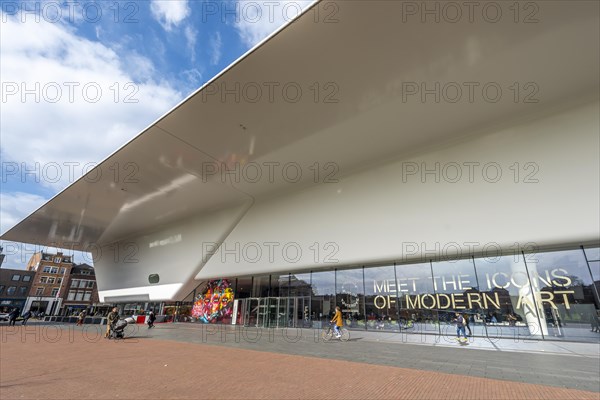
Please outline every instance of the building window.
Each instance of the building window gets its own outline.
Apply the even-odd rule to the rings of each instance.
[[[79,280],[75,279],[74,278],[71,282],[71,287],[73,288],[77,288],[79,284]]]
[[[23,282],[27,282],[31,281],[31,277],[32,276],[26,275],[24,276],[23,277]]]
[[[42,276],[40,279],[40,283],[47,283],[48,281],[48,277]]]
[[[19,289],[19,296],[26,296],[27,292],[27,289],[29,289],[25,286],[21,286]]]
[[[87,281],[83,280],[81,280],[79,286],[79,288],[85,288],[87,283]]]
[[[47,273],[51,273],[51,267],[47,266],[45,267],[44,267],[42,272]]]
[[[19,281],[20,279],[20,275],[16,274],[15,274],[13,275],[12,276],[12,281]]]
[[[91,297],[91,292],[85,292],[83,299],[85,301],[89,301]]]
[[[39,287],[37,288],[36,289],[36,296],[42,296],[43,294],[44,289],[43,287]]]
[[[69,291],[68,294],[67,300],[73,300],[75,299],[76,291]]]
[[[55,257],[54,259],[54,263],[58,263],[57,264],[61,262],[61,257]]]
[[[0,285],[0,294],[4,291],[5,285]]]
[[[51,273],[53,274],[57,274],[58,272],[58,267],[52,267],[51,269]]]
[[[62,283],[62,278],[57,278],[56,281],[57,285],[58,284]]]
[[[56,283],[55,282],[55,278],[53,277],[49,277],[47,281],[47,283],[52,284]]]
[[[409,293],[409,282],[396,279],[394,265],[370,268],[364,268],[364,275],[365,299],[367,327],[368,330],[383,330],[398,331],[400,310],[398,299],[398,288],[402,289],[402,295]],[[407,311],[402,312],[402,326],[410,326],[408,320],[413,320],[412,313]]]
[[[51,297],[52,295],[53,297],[57,295],[59,291],[59,288],[53,288],[51,293]]]
[[[94,282],[92,281],[87,281],[87,288],[93,288],[94,286]]]
[[[12,286],[8,287],[7,291],[7,295],[14,295],[14,294],[16,291],[16,286]]]
[[[90,271],[81,271],[81,275],[90,275]]]
[[[63,262],[66,263],[71,263],[71,261],[70,257],[64,257]]]
[[[82,301],[84,292],[77,292],[75,299],[77,301]]]
[[[66,268],[62,267],[60,269],[60,274],[63,275],[64,275],[65,271],[65,269]]]

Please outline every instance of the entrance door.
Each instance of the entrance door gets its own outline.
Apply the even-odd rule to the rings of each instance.
[[[288,321],[290,317],[288,306],[288,298],[271,297],[263,299],[265,304],[265,318],[262,326],[266,327],[275,328],[282,328],[288,326]]]
[[[299,328],[311,328],[310,313],[310,297],[296,297],[294,298],[289,298],[289,311],[291,319],[290,320],[290,327]]]
[[[241,304],[242,308],[241,311],[242,319],[241,323],[246,326],[259,326],[259,307],[260,299],[254,298],[248,298],[244,299],[240,299]]]
[[[277,328],[292,327],[311,327],[310,316],[310,297],[299,297],[295,298],[277,297],[267,297],[265,298],[253,298],[239,299],[239,304],[241,320],[240,323],[246,326]]]

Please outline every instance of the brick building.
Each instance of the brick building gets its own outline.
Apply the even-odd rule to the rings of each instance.
[[[47,315],[56,315],[60,310],[67,287],[65,282],[69,277],[73,266],[72,261],[72,257],[59,252],[55,254],[39,252],[32,256],[27,265],[27,271],[33,271],[35,274],[27,300],[24,307],[24,311],[29,310]]]
[[[30,292],[30,288],[34,280],[35,272],[21,270],[0,268],[0,313],[9,312],[16,307],[22,311],[25,305],[28,296]]]
[[[99,300],[94,268],[85,263],[83,264],[76,264],[72,267],[66,283],[66,289],[64,292],[63,305],[60,314],[68,316],[79,313],[82,309],[87,309],[89,314],[93,314],[99,311],[103,312],[103,307],[98,304]]]

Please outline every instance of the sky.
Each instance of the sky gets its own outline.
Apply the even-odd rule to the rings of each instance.
[[[1,0],[0,21],[0,232],[5,232],[134,137],[141,131],[277,29],[290,21],[313,1],[192,0],[96,1],[74,0],[15,1]],[[2,267],[22,269],[34,251],[57,251],[18,243],[1,242],[6,258]],[[76,263],[93,263],[89,254],[74,253]]]

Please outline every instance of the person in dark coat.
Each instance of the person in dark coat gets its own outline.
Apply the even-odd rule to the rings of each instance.
[[[9,314],[9,326],[15,326],[16,320],[19,315],[19,310],[18,308],[14,308]]]
[[[149,329],[154,327],[154,323],[156,319],[156,317],[153,311],[150,311],[148,318],[148,327]]]
[[[22,325],[26,325],[27,322],[30,317],[31,319],[32,314],[31,311],[27,311],[23,316],[23,318]]]

